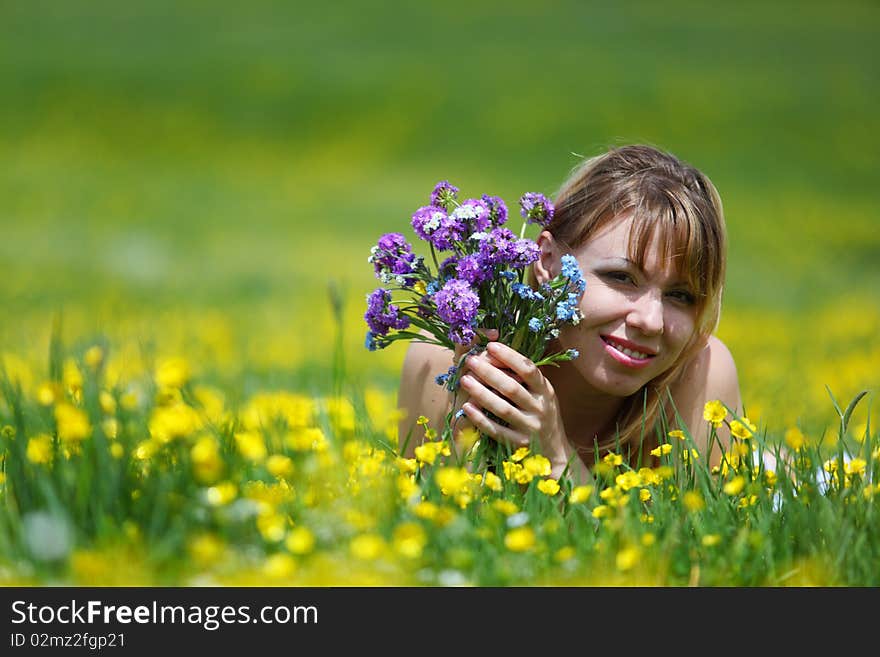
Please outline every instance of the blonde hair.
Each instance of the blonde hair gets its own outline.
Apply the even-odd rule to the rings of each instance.
[[[686,363],[703,348],[719,322],[726,265],[727,238],[721,199],[714,185],[703,173],[669,153],[648,145],[630,145],[610,149],[605,153],[588,159],[577,166],[554,197],[555,214],[547,229],[556,239],[573,250],[583,245],[610,223],[627,214],[633,216],[633,227],[628,246],[629,259],[644,268],[647,248],[656,236],[661,258],[670,258],[695,295],[696,322],[694,332],[676,363],[627,399],[618,417],[615,441],[599,445],[599,451],[619,446],[629,448],[631,460],[641,459],[646,447],[657,445],[656,425],[661,416],[674,419],[674,411],[669,406],[668,388],[681,374]]]

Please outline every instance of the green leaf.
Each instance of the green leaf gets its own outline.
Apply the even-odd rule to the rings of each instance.
[[[849,422],[851,416],[855,408],[861,399],[867,394],[868,390],[863,390],[851,401],[847,408],[842,417],[842,423],[843,431],[845,432]]]

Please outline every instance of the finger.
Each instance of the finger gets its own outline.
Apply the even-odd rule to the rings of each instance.
[[[517,374],[505,368],[502,363],[500,368],[492,364],[488,358],[474,360],[470,366],[470,370],[481,382],[497,391],[501,395],[520,408],[531,409],[533,405],[532,395],[519,378]]]
[[[456,361],[460,360],[462,356],[479,344],[480,344],[479,338],[475,336],[469,343],[464,345],[456,343],[454,350]],[[489,341],[497,340],[500,332],[496,329],[484,328],[480,328],[475,331],[482,335]]]
[[[498,342],[490,342],[487,347],[487,351],[489,355],[501,361],[515,373],[529,388],[536,389],[543,381],[543,375],[533,361],[505,344]]]
[[[492,390],[484,385],[481,381],[469,373],[463,377],[461,381],[461,385],[468,394],[470,401],[493,413],[493,414],[509,423],[516,423],[519,419],[517,409],[507,400],[501,397]]]
[[[470,421],[482,434],[486,435],[500,443],[510,446],[513,449],[529,445],[529,441],[527,437],[509,428],[499,424],[488,418],[477,406],[468,401],[462,408]]]

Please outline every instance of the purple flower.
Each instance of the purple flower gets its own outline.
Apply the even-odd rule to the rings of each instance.
[[[366,297],[368,307],[364,317],[373,335],[378,336],[387,334],[390,329],[404,329],[410,325],[410,317],[399,315],[400,309],[390,303],[392,297],[390,291],[379,287]]]
[[[523,268],[538,260],[540,256],[540,248],[534,240],[526,239],[519,239],[512,245],[511,252],[511,257],[510,264],[518,268]]]
[[[488,266],[501,265],[509,263],[513,260],[515,255],[513,250],[514,244],[517,240],[516,236],[507,228],[495,228],[488,234],[486,238],[480,241],[479,252],[481,260]]]
[[[466,345],[472,342],[476,336],[475,330],[471,327],[467,325],[452,326],[448,332],[448,336],[453,342]]]
[[[506,205],[502,199],[496,196],[490,196],[486,194],[482,195],[482,199],[486,204],[489,209],[491,223],[494,228],[502,225],[507,221],[508,215],[508,210]]]
[[[463,240],[466,229],[466,225],[454,216],[447,215],[443,209],[433,206],[425,206],[416,211],[412,217],[412,225],[419,238],[428,241],[441,251],[451,249],[454,242]]]
[[[440,181],[435,186],[431,196],[431,205],[448,210],[455,201],[458,188],[452,185],[447,181]]]
[[[477,232],[483,232],[490,228],[491,224],[490,209],[484,201],[475,199],[469,199],[464,202],[450,214],[450,217],[455,219],[459,225],[463,233],[468,235]]]
[[[412,216],[411,224],[414,230],[421,240],[430,241],[432,234],[441,227],[443,221],[447,218],[447,213],[441,208],[433,205],[419,208]]]
[[[552,220],[554,213],[554,207],[550,201],[542,194],[529,192],[524,194],[520,200],[521,214],[528,224],[536,223],[545,228]]]
[[[437,314],[444,321],[453,326],[470,325],[475,321],[479,307],[480,300],[478,295],[471,287],[467,281],[453,279],[448,281],[434,297],[434,301],[437,306]]]
[[[415,282],[415,278],[404,275],[414,273],[417,260],[411,246],[400,233],[389,233],[384,235],[379,239],[378,244],[371,249],[371,254],[367,261],[373,264],[376,276],[384,283],[389,283],[395,280],[401,284],[411,285]]]
[[[456,277],[466,281],[472,285],[477,286],[485,281],[491,276],[492,272],[491,267],[486,267],[477,254],[470,254],[460,259],[457,264],[456,271]]]

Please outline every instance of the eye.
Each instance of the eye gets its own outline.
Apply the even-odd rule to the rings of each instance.
[[[627,272],[623,271],[613,271],[605,273],[605,277],[613,281],[621,283],[633,283],[633,279]]]
[[[695,302],[695,296],[690,292],[686,290],[672,290],[666,295],[674,300],[684,305],[693,305]]]

